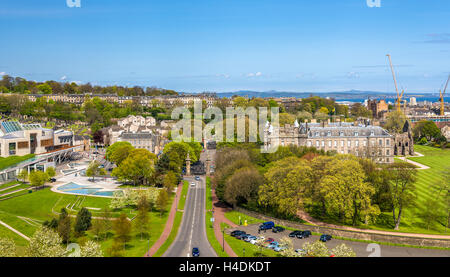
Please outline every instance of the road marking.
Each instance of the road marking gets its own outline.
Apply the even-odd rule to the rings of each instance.
[[[195,220],[196,207],[197,207],[196,203],[197,197],[197,192],[198,190],[194,188],[195,191],[194,202],[193,201],[194,207],[192,220],[191,231],[189,243],[188,251],[191,251],[192,241],[193,232]],[[189,258],[189,254],[188,252],[188,256]]]

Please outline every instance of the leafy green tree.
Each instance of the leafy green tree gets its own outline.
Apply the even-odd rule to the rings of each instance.
[[[113,170],[112,176],[116,176],[119,180],[124,181],[132,181],[136,185],[142,184],[143,185],[148,185],[154,177],[155,173],[155,169],[154,165],[156,157],[155,155],[144,149],[134,149],[130,154],[118,167]]]
[[[77,234],[81,234],[88,230],[92,225],[92,221],[91,223],[92,217],[91,212],[87,209],[86,208],[82,208],[78,213],[76,218],[76,222],[74,228],[74,229]]]
[[[149,208],[149,204],[146,197],[141,197],[138,204],[138,213],[135,220],[135,229],[140,233],[141,239],[142,240],[143,239],[143,235],[144,233],[148,234],[149,226],[149,217],[148,212]]]
[[[122,248],[125,249],[126,244],[131,238],[130,233],[131,235],[132,226],[126,215],[127,214],[122,213],[117,220],[114,221],[113,226],[115,232],[115,236],[114,241],[118,244],[122,245]]]
[[[38,84],[37,89],[44,94],[52,94],[52,88],[49,84],[45,83],[40,85],[39,86]]]
[[[312,170],[308,165],[306,160],[302,160],[296,157],[289,157],[274,163],[269,169],[265,175],[266,183],[259,188],[259,203],[264,206],[274,207],[280,214],[289,215],[296,214],[298,210],[302,207],[302,202],[305,201],[307,188],[311,182]]]
[[[390,193],[391,194],[393,218],[395,226],[394,229],[397,230],[399,229],[403,212],[406,207],[414,206],[416,198],[415,191],[416,190],[415,183],[417,179],[417,171],[415,168],[415,166],[408,163],[400,162],[396,162],[393,164],[388,166],[388,169],[391,174]]]
[[[93,181],[95,182],[95,177],[98,176],[102,176],[106,175],[106,173],[105,169],[100,167],[100,163],[99,162],[95,160],[96,161],[91,162],[86,170],[86,176],[91,177],[93,177]]]
[[[233,173],[233,175],[228,178],[226,184],[224,197],[227,202],[234,205],[244,204],[250,202],[254,202],[257,200],[259,187],[263,184],[264,180],[263,176],[259,172],[256,168],[252,167],[246,167],[238,170]]]
[[[168,194],[166,190],[160,190],[156,203],[156,206],[157,208],[160,212],[160,218],[166,212],[169,199]]]
[[[117,142],[108,147],[106,151],[106,158],[111,161],[110,159],[113,152],[115,152],[116,149],[122,147],[126,145],[132,147],[131,143],[123,141],[119,142]]]
[[[178,178],[175,172],[171,171],[168,171],[166,175],[164,176],[163,185],[170,194],[173,191],[176,186],[178,182]]]
[[[360,164],[355,159],[342,160],[336,159],[327,170],[327,175],[322,180],[321,189],[324,193],[327,208],[329,212],[338,214],[342,220],[346,217],[350,217],[354,226],[356,225],[362,214],[369,217],[374,217],[378,215],[379,211],[376,207],[372,206],[371,199],[375,192],[375,190],[370,184],[365,182],[366,176]]]
[[[426,138],[427,141],[432,141],[437,139],[441,136],[441,132],[437,125],[432,121],[423,120],[416,124],[414,128],[413,129],[413,133],[416,140],[423,138]]]
[[[395,111],[394,111],[387,114],[385,128],[389,131],[393,132],[394,133],[401,133],[405,124],[406,120],[406,117],[403,112]]]
[[[42,187],[48,182],[49,178],[48,174],[44,172],[40,171],[32,171],[29,176],[29,178],[30,182],[33,187]]]
[[[49,177],[50,178],[54,178],[52,177],[56,176],[56,172],[54,167],[48,167],[45,172],[46,172]]]
[[[125,144],[115,147],[114,149],[111,153],[109,157],[109,160],[114,163],[118,166],[127,158],[134,149],[134,147],[130,145],[126,144]]]
[[[69,243],[71,234],[71,220],[65,208],[62,208],[59,217],[57,228],[58,233],[64,243]]]
[[[20,171],[17,177],[19,177],[17,178],[23,181],[21,182],[25,182],[27,181],[29,176],[28,171],[27,169],[24,169]]]

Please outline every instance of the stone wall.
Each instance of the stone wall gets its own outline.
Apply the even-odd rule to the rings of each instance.
[[[392,243],[416,246],[429,247],[437,247],[450,248],[450,239],[433,239],[414,237],[409,237],[397,235],[389,235],[369,233],[352,231],[320,226],[308,225],[280,219],[274,218],[244,209],[240,208],[236,208],[235,210],[252,217],[265,221],[273,221],[276,225],[280,225],[301,230],[309,230],[316,233],[327,234],[337,237],[370,241]]]

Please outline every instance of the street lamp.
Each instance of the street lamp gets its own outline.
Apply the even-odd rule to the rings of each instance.
[[[224,251],[224,230],[222,230],[223,234],[223,253]]]

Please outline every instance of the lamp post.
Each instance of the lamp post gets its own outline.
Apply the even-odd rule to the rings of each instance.
[[[224,230],[222,230],[223,234],[223,250],[222,250],[224,253]]]

